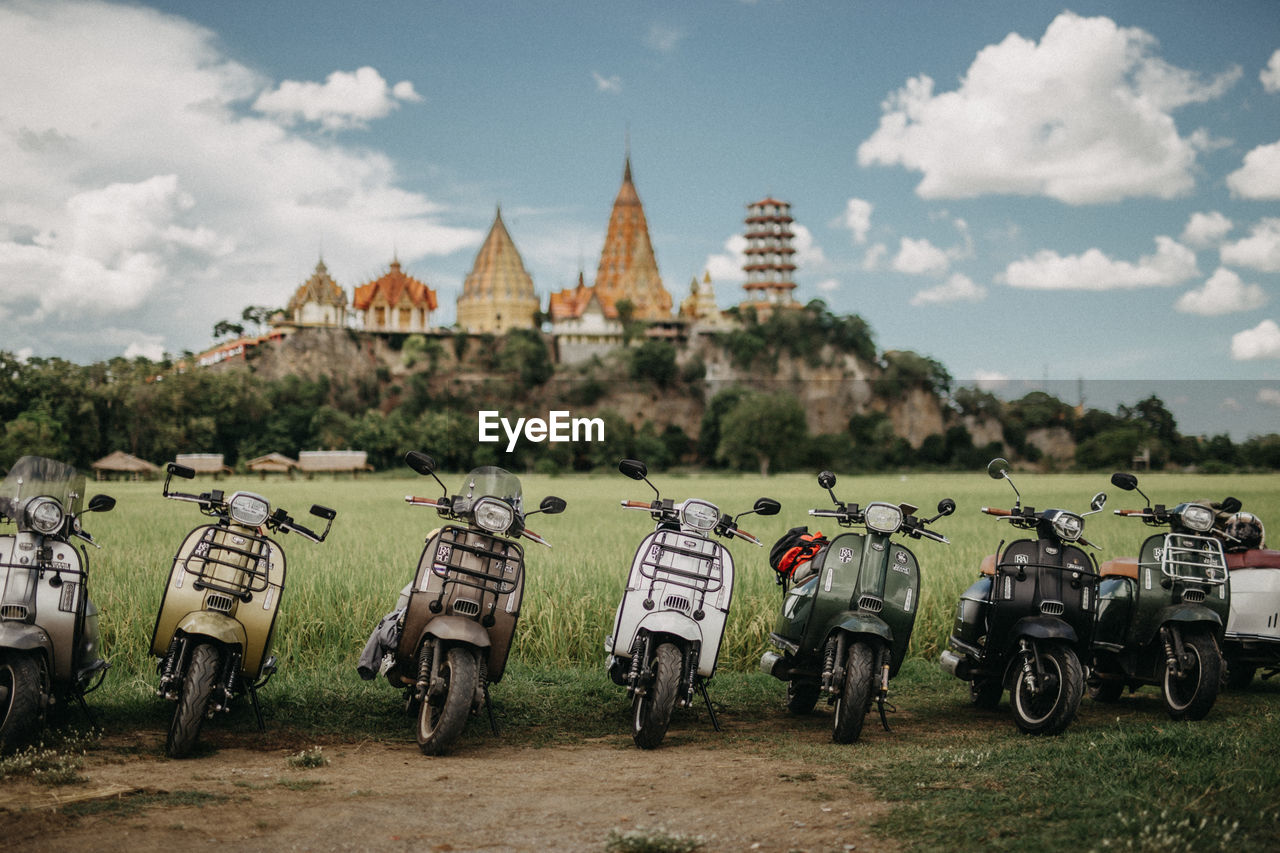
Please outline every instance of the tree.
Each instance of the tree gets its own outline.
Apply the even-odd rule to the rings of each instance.
[[[676,348],[666,341],[648,340],[631,352],[631,375],[634,380],[650,380],[660,387],[667,387],[677,377]]]
[[[225,320],[220,320],[213,327],[212,333],[214,340],[224,337],[233,337],[237,338],[243,336],[245,329],[244,325]]]
[[[808,436],[804,410],[798,400],[787,392],[764,393],[751,391],[744,395],[725,416],[721,426],[721,439],[716,451],[716,459],[727,464],[741,467],[753,460],[757,463],[762,477],[767,477],[771,467],[784,468],[799,458],[806,448]]]

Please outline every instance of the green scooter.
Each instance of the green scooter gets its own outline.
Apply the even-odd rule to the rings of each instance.
[[[926,527],[956,509],[950,497],[939,502],[937,515],[927,519],[916,518],[913,505],[873,502],[864,507],[839,501],[832,490],[837,477],[825,470],[818,477],[818,484],[829,492],[836,509],[810,509],[811,516],[834,518],[841,527],[864,526],[866,533],[842,532],[790,575],[779,575],[785,597],[771,641],[782,653],[766,652],[760,661],[761,670],[788,683],[787,708],[794,714],[810,713],[823,693],[834,706],[833,741],[846,744],[857,740],[873,700],[877,703],[883,727],[889,731],[885,710],[889,681],[901,667],[919,607],[920,581],[918,560],[908,548],[890,539],[898,532],[913,539],[926,538],[949,545],[949,540]]]

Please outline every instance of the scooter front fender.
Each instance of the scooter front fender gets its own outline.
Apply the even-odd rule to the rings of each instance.
[[[38,626],[29,623],[11,622],[0,622],[0,647],[20,651],[28,651],[41,650],[49,661],[53,660],[54,651],[52,641],[48,633]]]
[[[247,645],[247,636],[243,625],[226,615],[209,611],[201,610],[190,613],[177,623],[175,631],[189,635],[199,635],[208,637],[229,646],[237,646],[243,650]]]
[[[1060,619],[1050,616],[1034,616],[1021,618],[1012,626],[1011,635],[1015,641],[1022,637],[1027,637],[1037,640],[1062,640],[1075,645],[1079,642],[1077,633],[1072,626]]]
[[[682,614],[669,611],[657,611],[643,617],[637,626],[636,635],[643,631],[652,634],[666,634],[681,638],[690,642],[702,642],[703,636],[697,622]]]
[[[1224,626],[1222,618],[1215,612],[1201,605],[1183,603],[1162,608],[1157,621],[1161,625],[1172,623],[1181,623],[1185,624],[1202,623],[1211,625],[1216,635],[1221,636]]]
[[[870,635],[880,638],[887,644],[893,645],[893,631],[881,618],[850,613],[846,613],[835,622],[827,632],[827,637],[836,632],[844,632],[854,635]]]
[[[423,629],[423,635],[450,642],[465,643],[480,648],[489,648],[491,644],[490,636],[483,626],[470,619],[456,616],[440,616],[429,621]]]

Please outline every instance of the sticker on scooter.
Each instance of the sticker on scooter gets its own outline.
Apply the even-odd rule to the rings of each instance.
[[[842,547],[839,552],[838,559],[841,564],[847,564],[853,559],[853,552],[851,548],[846,547]]]
[[[451,546],[448,544],[441,543],[437,549],[436,560],[441,563],[447,563],[451,555]]]

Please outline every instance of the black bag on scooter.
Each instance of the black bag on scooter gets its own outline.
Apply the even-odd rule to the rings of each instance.
[[[806,525],[792,528],[780,537],[770,550],[769,564],[777,574],[776,580],[780,584],[791,578],[799,567],[813,558],[829,542],[820,531],[810,534]]]

